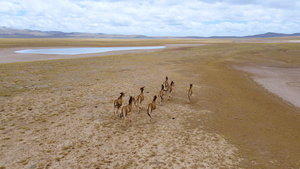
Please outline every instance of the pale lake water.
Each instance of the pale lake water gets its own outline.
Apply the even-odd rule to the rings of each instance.
[[[54,48],[36,49],[30,49],[15,51],[15,53],[37,54],[48,54],[67,55],[88,54],[95,53],[100,53],[113,51],[132,50],[136,50],[155,49],[162,49],[166,47],[164,46],[145,46],[143,47],[89,47],[71,48]]]

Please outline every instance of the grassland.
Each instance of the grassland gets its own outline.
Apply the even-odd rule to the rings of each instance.
[[[134,54],[123,54],[106,57],[95,57],[19,63],[0,64],[0,121],[0,167],[13,168],[107,168],[230,168],[300,168],[300,144],[300,118],[299,109],[285,102],[253,81],[248,74],[234,69],[233,66],[242,66],[257,65],[279,67],[300,67],[299,53],[300,44],[267,43],[233,43],[229,41],[189,40],[52,40],[34,39],[30,40],[14,39],[1,39],[1,48],[60,46],[114,46],[159,45],[167,43],[183,44],[188,43],[206,43],[211,44],[204,46],[184,47],[162,51]],[[130,95],[137,96],[141,86],[145,86],[145,99],[141,113],[133,112],[129,126],[123,126],[118,116],[113,114],[112,102],[123,91],[127,96],[123,99],[126,104]],[[169,100],[160,104],[154,112],[152,122],[147,122],[146,106],[159,91],[166,75],[175,82],[174,92]],[[190,104],[187,98],[187,91],[190,83],[194,83],[194,95]]]
[[[64,47],[68,46],[75,47],[103,47],[126,46],[152,46],[168,44],[188,44],[211,43],[226,43],[233,42],[230,40],[213,40],[201,39],[197,40],[193,39],[152,39],[154,40],[148,39],[43,39],[45,38],[39,39],[16,39],[14,38],[10,39],[4,38],[0,38],[0,48],[24,47],[54,47],[52,46],[59,47]]]

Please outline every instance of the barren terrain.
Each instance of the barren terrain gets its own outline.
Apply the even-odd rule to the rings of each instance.
[[[300,168],[300,117],[299,108],[285,101],[251,79],[252,75],[235,68],[238,67],[265,66],[273,67],[298,68],[300,64],[299,56],[300,44],[230,43],[224,41],[214,42],[205,41],[211,45],[199,46],[184,46],[158,51],[139,53],[118,54],[107,56],[18,63],[0,64],[0,116],[0,164],[1,168],[192,168]],[[129,96],[137,96],[141,86],[145,86],[145,98],[142,111],[138,113],[135,108],[130,116],[131,122],[126,127],[113,112],[113,102],[121,92],[126,93],[122,103],[127,105]],[[148,122],[146,110],[154,95],[157,95],[166,76],[175,83],[174,92],[160,104],[158,98],[158,104],[152,115],[152,121]],[[187,91],[190,83],[194,84],[192,101],[188,102]],[[192,44],[202,44],[203,40]]]

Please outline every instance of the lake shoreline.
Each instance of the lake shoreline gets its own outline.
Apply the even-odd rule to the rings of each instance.
[[[177,48],[189,47],[202,46],[207,44],[165,44],[166,47],[162,49],[153,49],[133,50],[129,50],[115,51],[96,53],[85,54],[69,55],[49,54],[39,54],[19,53],[15,53],[15,51],[25,50],[29,48],[27,47],[13,48],[4,48],[0,49],[0,64],[3,63],[27,62],[36,61],[50,60],[63,59],[81,58],[103,56],[101,57],[116,55],[124,54],[137,53],[143,53],[160,51]],[[30,49],[48,49],[55,48],[53,47],[30,47]],[[70,48],[68,47],[55,47],[56,48]]]
[[[103,57],[107,56],[124,54],[135,53],[152,52],[162,50],[164,49],[156,49],[138,50],[114,51],[98,53],[82,54],[72,55],[48,54],[37,54],[19,53],[15,53],[15,51],[29,49],[27,48],[11,48],[9,49],[4,49],[0,50],[0,53],[1,57],[0,63],[10,63],[23,62],[42,61],[48,60],[65,59],[79,58],[92,57],[103,56]],[[45,49],[44,47],[40,47],[38,48],[31,48],[34,49]]]
[[[145,50],[162,49],[166,47],[167,46],[145,46],[141,47],[81,47],[57,48],[52,48],[32,49],[28,49],[15,51],[15,53],[24,54],[36,54],[61,55],[76,55],[87,54],[100,53],[117,51],[136,50]]]

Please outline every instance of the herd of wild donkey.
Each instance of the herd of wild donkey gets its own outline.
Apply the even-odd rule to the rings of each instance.
[[[130,95],[129,104],[125,106],[124,105],[121,109],[122,103],[122,98],[126,95],[122,92],[121,91],[119,98],[114,101],[114,114],[118,114],[118,113],[121,107],[120,117],[121,119],[123,118],[124,125],[126,126],[126,120],[127,116],[131,113],[132,109],[132,104],[134,104],[137,108],[138,106],[138,112],[140,111],[141,107],[140,107],[144,99],[143,90],[144,92],[144,87],[140,87],[141,93],[135,98],[131,96]],[[168,77],[166,77],[166,79],[161,86],[162,87],[159,93],[159,96],[162,103],[164,95],[170,94],[171,93],[173,89],[174,83],[172,80],[169,86]],[[152,102],[148,105],[147,112],[148,115],[150,119],[149,119],[151,122],[151,115],[152,111],[156,109],[156,102],[157,96],[155,95]],[[188,97],[189,101],[191,100],[193,83],[192,85],[191,83],[188,92]]]

